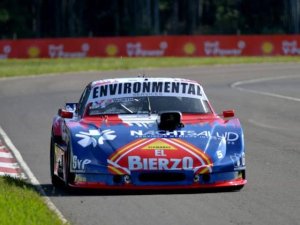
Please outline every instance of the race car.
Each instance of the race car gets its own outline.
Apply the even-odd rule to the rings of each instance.
[[[51,131],[50,160],[51,179],[54,186],[62,186],[76,188],[141,190],[145,189],[191,189],[230,188],[230,190],[239,190],[247,183],[246,174],[244,139],[243,131],[239,120],[234,117],[234,110],[228,110],[219,115],[214,111],[201,85],[195,81],[181,78],[154,78],[138,77],[136,78],[122,78],[98,80],[88,84],[82,94],[78,103],[66,103],[65,107],[58,110],[58,114],[54,117]]]

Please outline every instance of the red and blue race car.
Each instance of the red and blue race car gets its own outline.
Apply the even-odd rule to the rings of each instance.
[[[108,189],[162,189],[229,188],[235,190],[241,189],[246,183],[245,173],[246,169],[243,131],[238,119],[234,117],[234,110],[224,111],[221,116],[215,113],[201,85],[191,80],[176,78],[151,78],[140,77],[134,78],[105,79],[92,82],[85,88],[78,103],[67,103],[64,109],[59,109],[58,113],[53,120],[51,135],[50,160],[50,167],[53,186],[59,186],[63,183],[66,187]]]

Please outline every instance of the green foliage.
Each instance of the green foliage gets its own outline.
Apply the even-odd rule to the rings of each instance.
[[[240,13],[237,9],[235,3],[235,1],[231,0],[221,0],[222,4],[217,4],[216,15],[215,25],[218,29],[218,33],[225,34],[234,34],[239,33],[238,30],[239,21],[240,17]]]
[[[0,177],[0,211],[1,225],[8,225],[12,224],[25,225],[57,225],[62,224],[55,214],[46,206],[41,197],[35,190],[33,186],[27,183],[22,180],[8,177]]]
[[[6,23],[10,18],[9,12],[5,9],[0,9],[0,23]]]
[[[170,10],[172,4],[172,0],[161,0],[159,4],[159,10],[163,11],[166,10]]]
[[[33,22],[34,19],[33,16],[32,8],[35,1],[31,0],[24,0],[20,1],[16,0],[0,0],[0,23],[1,27],[0,32],[0,38],[12,39],[15,38],[25,38],[34,37]]]
[[[297,9],[298,1],[270,0],[187,0],[151,0],[147,1],[143,0],[88,0],[90,1],[80,0],[65,1],[59,0],[0,0],[0,38],[66,37],[107,36],[128,36],[159,35],[214,34],[259,34],[294,33],[300,30],[300,26],[298,20],[300,16],[300,10]]]

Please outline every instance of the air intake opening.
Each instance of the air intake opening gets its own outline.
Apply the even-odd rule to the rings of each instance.
[[[210,175],[209,174],[205,174],[202,176],[202,180],[205,182],[209,182],[210,180]]]
[[[176,182],[185,180],[186,178],[185,174],[181,173],[158,173],[154,172],[156,173],[144,173],[140,174],[139,179],[142,182]]]
[[[118,175],[114,175],[113,178],[113,182],[117,184],[120,184],[122,181],[122,176]]]
[[[172,131],[176,129],[180,128],[184,126],[181,121],[181,118],[182,116],[180,112],[161,112],[158,118],[158,128],[161,130],[165,130]]]

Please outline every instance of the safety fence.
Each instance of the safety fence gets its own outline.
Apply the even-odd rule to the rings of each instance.
[[[96,57],[168,57],[172,56],[179,57],[189,56],[194,57],[217,56],[255,56],[300,55],[300,35],[244,35],[224,36],[216,35],[212,36],[201,35],[197,36],[156,36],[134,37],[71,38],[45,39],[2,40],[0,40],[0,59],[15,58],[73,58]]]

